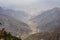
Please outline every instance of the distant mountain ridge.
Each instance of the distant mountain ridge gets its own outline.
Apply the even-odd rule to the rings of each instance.
[[[25,11],[21,11],[20,9],[20,11],[16,11],[11,9],[5,9],[1,7],[0,8],[0,14],[8,15],[9,16],[13,17],[18,20],[20,20],[26,22],[23,20],[27,20],[28,15]]]
[[[55,8],[48,10],[42,13],[34,18],[29,21],[31,21],[35,23],[36,23],[37,27],[36,28],[44,31],[53,30],[55,28],[57,28],[57,26],[60,26],[60,8],[56,7]]]

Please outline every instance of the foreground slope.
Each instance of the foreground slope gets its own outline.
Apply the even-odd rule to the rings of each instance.
[[[8,31],[7,33],[3,27],[2,31],[0,28],[0,40],[21,40],[21,39],[11,35]]]
[[[60,28],[57,28],[55,29],[51,32],[42,32],[33,34],[26,38],[25,40],[60,40]]]

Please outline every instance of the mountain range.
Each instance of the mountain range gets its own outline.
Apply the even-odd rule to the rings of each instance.
[[[56,8],[50,9],[42,12],[42,13],[34,17],[33,17],[32,18],[28,20],[28,17],[29,15],[28,14],[27,15],[25,11],[15,11],[16,10],[4,9],[0,7],[0,30],[1,28],[5,28],[6,31],[11,32],[12,35],[16,35],[18,37],[18,36],[21,36],[21,38],[23,38],[24,39],[25,37],[27,37],[25,40],[29,39],[28,40],[40,40],[39,38],[42,37],[45,39],[45,38],[48,38],[48,39],[46,39],[47,40],[49,39],[50,40],[50,35],[49,32],[51,33],[52,32],[52,34],[54,34],[53,36],[56,35],[58,33],[54,34],[56,32],[56,28],[60,28],[60,8],[57,7],[55,7]],[[30,35],[27,37],[27,35]],[[35,33],[37,33],[36,35]],[[30,38],[30,36],[32,37]],[[34,39],[35,37],[36,39]],[[42,38],[41,40],[43,40]],[[41,33],[41,32],[43,32]],[[30,33],[32,33],[30,34]],[[37,37],[39,37],[37,38]],[[28,20],[28,21],[27,20]],[[55,30],[55,31],[54,30]],[[59,31],[59,30],[58,30]],[[59,34],[60,35],[60,34]],[[45,35],[45,36],[44,36]],[[47,36],[46,35],[47,35]]]
[[[29,14],[28,16],[27,12],[20,10],[20,11],[9,9],[5,9],[2,7],[0,7],[0,14],[7,15],[13,17],[19,21],[19,20],[25,22],[28,18]]]
[[[29,20],[33,23],[35,23],[34,27],[35,26],[37,26],[35,27],[41,31],[50,31],[56,28],[60,27],[60,8],[56,7],[55,8],[42,12],[41,14]]]

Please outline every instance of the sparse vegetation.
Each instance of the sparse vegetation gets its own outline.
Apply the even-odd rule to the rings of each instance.
[[[10,32],[6,32],[4,28],[1,30],[0,31],[0,40],[21,40],[21,39],[11,35]]]

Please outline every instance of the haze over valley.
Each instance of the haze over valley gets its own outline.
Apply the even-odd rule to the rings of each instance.
[[[7,31],[6,33],[9,34],[7,33],[8,32],[12,33],[11,34],[10,36],[12,36],[12,35],[18,38],[21,38],[21,40],[60,40],[60,30],[59,32],[60,28],[60,0],[0,0],[0,29],[4,35],[4,32],[3,32],[5,28],[5,31]]]

